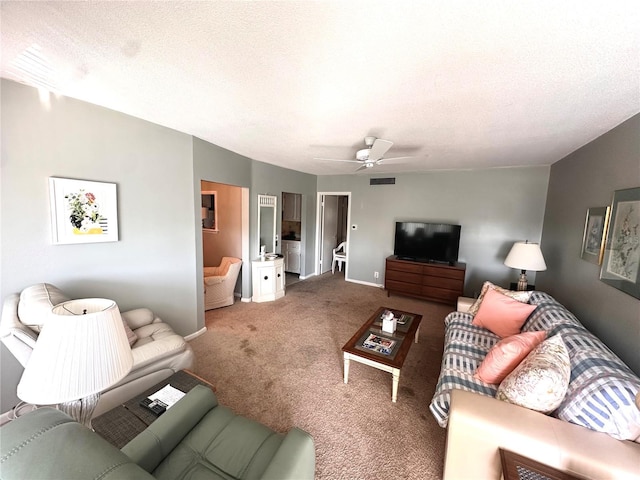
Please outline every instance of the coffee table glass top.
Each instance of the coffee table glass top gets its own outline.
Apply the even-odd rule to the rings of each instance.
[[[401,368],[421,322],[422,315],[386,307],[380,307],[362,326],[347,343],[343,346],[342,351],[378,362],[396,368]],[[395,318],[400,318],[402,323],[398,324],[396,331],[392,334],[381,331],[381,315],[386,310],[393,312]]]

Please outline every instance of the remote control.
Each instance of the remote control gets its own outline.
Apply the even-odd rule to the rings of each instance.
[[[140,405],[148,409],[158,416],[165,412],[167,408],[167,404],[159,400],[153,400],[147,397],[140,402]]]

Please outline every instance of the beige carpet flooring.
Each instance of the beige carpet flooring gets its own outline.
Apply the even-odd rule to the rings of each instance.
[[[454,307],[397,296],[387,297],[385,290],[344,281],[344,276],[330,273],[288,286],[284,299],[264,303],[236,303],[232,306],[209,311],[205,314],[208,331],[190,342],[196,353],[195,372],[216,385],[218,400],[239,414],[256,420],[282,433],[296,425],[314,436],[316,451],[316,478],[321,479],[369,479],[378,478],[437,479],[442,477],[445,430],[438,426],[428,408],[439,373],[443,344],[443,319]],[[391,403],[391,374],[351,361],[349,384],[343,384],[343,360],[341,347],[380,305],[423,314],[419,343],[412,346],[400,375],[398,403]]]

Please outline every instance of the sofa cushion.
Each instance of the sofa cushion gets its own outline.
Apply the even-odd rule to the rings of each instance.
[[[528,303],[532,292],[530,291],[515,291],[506,289],[498,286],[488,281],[485,281],[482,287],[479,295],[476,301],[469,307],[468,312],[469,314],[473,315],[477,314],[487,292],[491,290],[495,290],[519,302]]]
[[[483,301],[473,321],[474,325],[483,327],[503,338],[520,333],[520,329],[536,306],[520,302],[509,297],[491,288],[486,294]]]
[[[40,283],[26,288],[21,292],[18,307],[18,315],[22,323],[37,332],[40,332],[42,327],[50,317],[52,309],[55,305],[71,300],[59,289],[53,285],[45,283]]]
[[[546,332],[542,331],[526,332],[517,335],[513,335],[505,338],[493,346],[476,371],[474,376],[489,384],[500,384],[508,374],[512,372],[529,353],[540,343],[546,338]]]
[[[545,413],[550,413],[558,407],[564,398],[568,387],[571,370],[568,351],[560,335],[555,335],[538,345],[504,380],[498,388],[495,398],[527,408]]]
[[[560,419],[608,434],[615,438],[623,440],[636,440],[640,434],[640,410],[635,405],[635,396],[640,390],[640,378],[598,338],[586,329],[573,314],[549,294],[542,292],[534,292],[530,302],[538,306],[523,327],[523,331],[546,330],[548,337],[560,333],[568,350],[571,363],[571,378],[566,397],[553,415]]]

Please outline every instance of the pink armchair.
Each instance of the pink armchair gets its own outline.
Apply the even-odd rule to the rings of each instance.
[[[219,266],[215,267],[204,267],[205,305],[205,311],[234,304],[234,292],[237,279],[242,263],[240,259],[232,257],[223,257]]]

